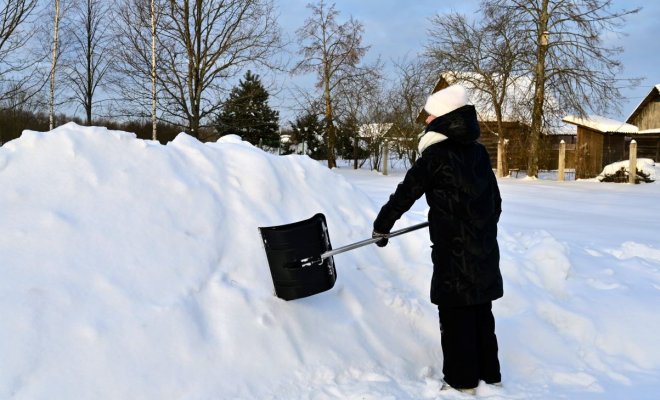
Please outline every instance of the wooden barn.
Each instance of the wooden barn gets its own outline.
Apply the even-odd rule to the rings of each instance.
[[[656,161],[660,160],[660,85],[655,85],[650,92],[628,118],[626,122],[622,122],[598,116],[590,116],[586,118],[580,118],[572,116],[565,117],[563,121],[577,126],[576,171],[576,178],[593,178],[600,174],[606,165],[629,158],[629,142],[634,139],[637,143],[637,158],[649,158]]]
[[[637,133],[630,136],[637,141],[639,158],[650,158],[656,161],[660,161],[660,83],[652,88],[650,92],[632,113],[626,122],[635,126],[639,129]]]

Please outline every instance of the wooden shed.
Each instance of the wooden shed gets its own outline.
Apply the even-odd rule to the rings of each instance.
[[[591,116],[584,118],[573,116],[566,116],[563,121],[577,126],[576,161],[576,178],[581,179],[593,178],[599,175],[605,166],[614,162],[623,160],[627,158],[628,138],[640,131],[636,126],[626,123],[599,116]]]

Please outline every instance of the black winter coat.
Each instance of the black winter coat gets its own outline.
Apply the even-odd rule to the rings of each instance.
[[[448,306],[461,306],[479,304],[494,300],[503,295],[503,285],[499,265],[499,250],[497,240],[497,225],[501,211],[501,198],[496,179],[492,170],[488,153],[484,146],[476,141],[480,134],[474,106],[467,105],[435,119],[428,126],[426,130],[444,134],[448,139],[429,146],[406,174],[404,179],[380,211],[374,223],[374,231],[388,233],[399,218],[424,194],[430,207],[428,218],[432,249],[433,273],[431,285],[431,300],[434,304]]]

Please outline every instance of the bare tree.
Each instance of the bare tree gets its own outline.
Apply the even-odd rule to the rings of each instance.
[[[523,68],[524,58],[524,42],[515,20],[508,15],[492,15],[477,22],[468,21],[464,15],[455,13],[433,16],[432,21],[433,29],[425,54],[430,69],[435,71],[438,78],[443,71],[446,77],[453,81],[464,84],[472,90],[472,100],[477,107],[481,119],[495,119],[497,125],[493,131],[498,137],[501,145],[507,140],[503,120],[517,117],[521,120],[522,108],[520,98],[516,95],[527,82],[528,86],[527,71]],[[506,174],[506,165],[498,165],[498,174]],[[529,88],[523,87],[524,92]]]
[[[258,64],[269,65],[270,58],[281,46],[280,32],[276,22],[272,0],[170,0],[165,9],[160,38],[162,55],[159,76],[163,89],[163,104],[166,115],[173,119],[186,121],[190,134],[199,138],[201,127],[207,126],[208,118],[216,113],[220,106],[219,98],[222,90],[227,88],[227,80],[235,76],[248,64]]]
[[[150,114],[153,122],[155,113],[153,109],[155,104],[161,120],[186,128],[191,135],[202,139],[199,129],[213,125],[211,117],[220,109],[222,93],[231,87],[231,79],[242,72],[245,66],[258,64],[273,67],[272,56],[281,49],[280,31],[275,18],[273,0],[135,0],[126,0],[120,11],[120,29],[116,39],[120,46],[118,69],[123,81],[118,85],[120,102],[131,107],[129,115],[146,117]],[[151,103],[151,111],[146,105]]]
[[[151,0],[150,5],[151,29],[152,48],[151,49],[151,68],[152,98],[152,140],[157,140],[157,65],[157,18],[160,13],[160,7],[157,6],[156,0]]]
[[[6,0],[0,8],[0,61],[4,63],[8,61],[7,58],[12,52],[22,47],[27,39],[25,32],[20,31],[19,27],[25,22],[37,4],[37,0]]]
[[[29,60],[24,57],[15,57],[16,52],[25,46],[31,36],[30,31],[22,28],[37,5],[37,0],[5,0],[0,7],[0,91],[0,101],[10,98],[12,102],[20,98],[29,99],[24,96],[25,85],[28,80],[25,76],[11,76],[15,74],[20,74],[31,66],[32,60]]]
[[[307,19],[302,27],[296,31],[303,59],[294,67],[294,72],[302,73],[313,72],[317,77],[317,86],[323,90],[323,96],[325,111],[327,158],[329,168],[336,167],[335,147],[336,143],[335,118],[335,104],[342,85],[346,85],[355,80],[375,72],[375,67],[360,66],[360,64],[369,47],[362,45],[363,25],[351,17],[343,25],[337,22],[338,12],[333,5],[329,6],[322,0],[316,3],[311,3],[307,6],[312,12],[312,16]]]
[[[154,121],[158,122],[158,98],[162,89],[160,82],[157,77],[158,73],[157,67],[160,63],[158,35],[160,20],[164,6],[165,0],[124,0],[119,7],[114,41],[117,45],[114,50],[114,58],[112,79],[112,88],[117,98],[114,115],[122,117],[152,118],[152,132]],[[154,138],[156,133],[151,133]]]
[[[414,163],[417,156],[417,136],[422,130],[422,126],[416,121],[426,99],[428,87],[434,85],[433,75],[437,81],[437,71],[434,67],[433,73],[430,73],[428,68],[421,60],[405,58],[394,62],[395,70],[395,80],[393,85],[389,90],[388,103],[392,105],[391,114],[392,129],[393,135],[397,137],[399,146],[398,150],[401,155],[405,155],[410,163]]]
[[[383,77],[374,69],[369,73],[347,81],[338,87],[335,96],[334,108],[336,112],[334,116],[339,125],[345,129],[339,129],[337,140],[344,143],[353,142],[352,151],[354,162],[354,169],[358,169],[360,131],[364,126],[369,125],[379,129],[369,129],[370,133],[385,133],[381,127],[388,121],[389,104],[384,100]],[[376,134],[369,136],[367,140],[372,162],[372,168],[378,168],[380,159],[380,150],[384,139]]]
[[[622,86],[634,84],[634,80],[623,80],[618,77],[622,67],[616,56],[623,51],[620,47],[612,46],[603,38],[606,33],[618,33],[628,15],[639,12],[640,8],[612,12],[613,0],[484,0],[483,5],[486,15],[492,18],[510,18],[514,20],[520,33],[525,47],[529,49],[526,59],[526,70],[533,76],[534,84],[531,112],[531,130],[528,142],[528,157],[527,174],[534,177],[538,176],[539,143],[541,135],[552,118],[553,112],[561,114],[574,113],[585,115],[588,110],[604,111],[617,105]]]
[[[111,37],[109,29],[109,25],[111,11],[108,2],[103,0],[81,0],[74,7],[71,14],[72,18],[71,31],[72,50],[68,55],[73,58],[67,61],[67,80],[73,92],[74,100],[83,107],[85,114],[85,124],[92,125],[92,108],[99,102],[94,100],[98,89],[102,88],[105,82],[106,75],[111,65],[112,59],[110,55]]]

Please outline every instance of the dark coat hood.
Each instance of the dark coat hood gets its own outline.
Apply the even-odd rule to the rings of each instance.
[[[480,130],[474,105],[466,105],[450,112],[431,121],[426,128],[425,132],[433,131],[444,135],[460,143],[467,144],[476,141],[480,136]]]

